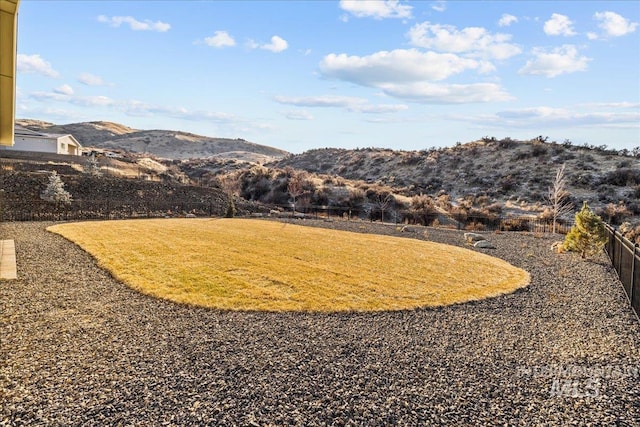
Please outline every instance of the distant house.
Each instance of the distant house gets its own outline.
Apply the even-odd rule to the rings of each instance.
[[[38,132],[27,129],[20,126],[16,125],[14,131],[14,146],[1,146],[0,150],[35,152],[80,156],[82,153],[82,145],[70,134],[51,134]]]

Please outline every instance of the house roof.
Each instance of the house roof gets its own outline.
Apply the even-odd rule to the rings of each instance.
[[[46,134],[40,133],[23,127],[19,125],[15,125],[14,129],[14,133],[17,137],[18,135],[23,136],[38,136],[42,137],[46,136]]]
[[[15,125],[14,130],[14,136],[28,137],[47,138],[54,140],[65,137],[69,137],[72,141],[78,148],[82,148],[82,145],[75,138],[72,134],[56,134],[39,132],[28,129],[23,127],[19,125]]]

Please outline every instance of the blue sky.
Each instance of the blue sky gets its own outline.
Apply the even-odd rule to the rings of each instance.
[[[136,128],[181,130],[209,136],[240,138],[297,153],[319,147],[379,147],[410,150],[452,145],[489,136],[528,139],[541,135],[554,140],[630,149],[640,145],[640,11],[639,1],[328,1],[54,1],[22,0],[19,8],[17,100],[17,117],[64,123],[105,120]]]

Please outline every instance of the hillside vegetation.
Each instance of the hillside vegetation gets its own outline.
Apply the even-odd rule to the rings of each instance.
[[[148,154],[161,158],[174,159],[205,158],[210,157],[235,158],[257,162],[265,162],[281,158],[288,154],[286,151],[250,142],[243,139],[213,138],[180,131],[162,130],[137,130],[115,123],[100,121],[60,125],[34,120],[17,120],[17,124],[32,130],[50,133],[72,134],[83,146]]]
[[[550,218],[548,192],[559,168],[565,165],[567,201],[577,208],[585,201],[608,222],[615,225],[630,222],[625,228],[640,231],[640,148],[619,151],[587,145],[577,146],[567,140],[559,144],[541,136],[527,141],[486,137],[476,141],[445,148],[433,148],[417,151],[405,151],[375,148],[347,149],[330,148],[314,149],[294,156],[270,147],[242,145],[247,141],[210,138],[219,142],[204,147],[199,136],[181,132],[157,131],[140,131],[109,122],[95,122],[58,126],[38,121],[21,121],[24,126],[55,132],[67,132],[96,141],[96,145],[118,146],[124,155],[120,161],[100,159],[100,168],[110,175],[177,181],[183,184],[219,188],[228,194],[262,205],[261,211],[311,212],[318,207],[331,214],[370,219],[425,224],[439,223],[458,227],[471,221],[485,225],[501,216],[528,216],[546,220]],[[152,149],[164,156],[136,153]],[[572,212],[560,219],[571,221]]]
[[[544,142],[540,140],[524,141],[490,139],[445,148],[416,151],[403,151],[371,148],[350,150],[329,148],[313,150],[286,158],[269,166],[282,168],[289,167],[319,174],[334,175],[349,179],[383,183],[409,194],[434,194],[442,190],[454,197],[460,197],[470,194],[481,194],[502,199],[518,198],[532,202],[543,201],[558,167],[566,163],[568,190],[578,200],[586,199],[603,203],[616,203],[622,200],[638,199],[637,191],[640,185],[640,153],[619,152],[596,147],[574,146],[567,142],[563,144]]]

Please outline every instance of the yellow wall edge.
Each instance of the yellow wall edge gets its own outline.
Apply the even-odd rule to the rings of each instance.
[[[17,16],[19,0],[0,0],[0,145],[12,146],[14,141],[16,78],[17,34]]]

